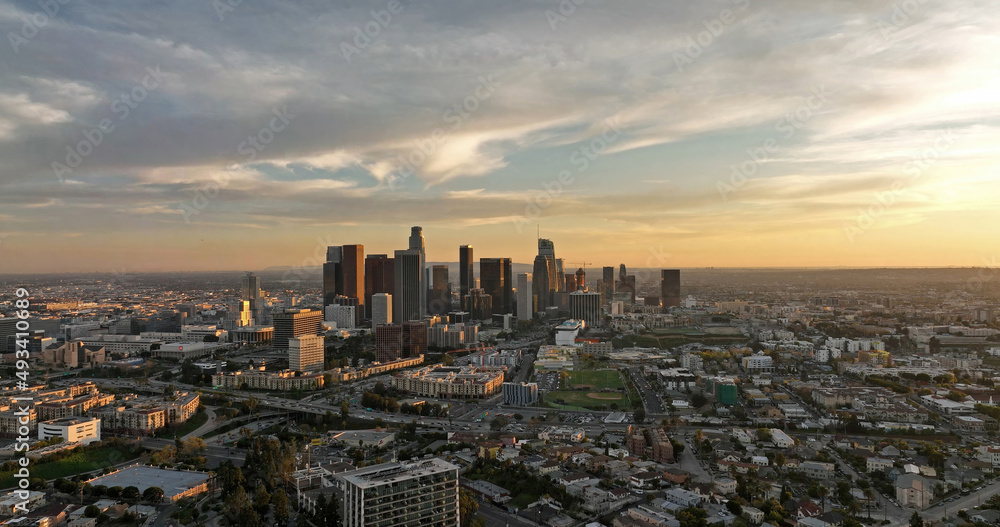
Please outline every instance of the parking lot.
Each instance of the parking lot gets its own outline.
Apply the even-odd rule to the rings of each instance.
[[[551,391],[559,390],[561,385],[561,372],[539,372],[536,376],[536,381],[540,390]]]

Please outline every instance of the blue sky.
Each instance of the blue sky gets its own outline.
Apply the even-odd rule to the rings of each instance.
[[[1000,114],[1000,13],[988,2],[750,0],[613,2],[349,2],[96,2],[69,0],[41,22],[39,3],[0,1],[0,203],[0,272],[235,269],[300,264],[321,244],[363,243],[370,254],[404,247],[410,224],[424,226],[430,260],[454,260],[460,243],[476,244],[478,256],[503,256],[530,262],[537,225],[567,260],[655,267],[719,266],[976,265],[992,253],[998,211],[997,119]]]

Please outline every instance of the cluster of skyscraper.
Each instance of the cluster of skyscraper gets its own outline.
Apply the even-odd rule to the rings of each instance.
[[[492,315],[516,315],[518,319],[531,319],[536,313],[562,310],[581,315],[589,324],[598,322],[601,307],[617,300],[630,304],[636,301],[636,278],[621,264],[617,278],[612,267],[604,267],[602,279],[595,291],[588,290],[585,272],[581,266],[575,273],[565,274],[564,260],[556,257],[553,241],[538,238],[538,253],[534,260],[532,272],[514,275],[511,258],[480,258],[479,280],[474,269],[474,249],[472,245],[459,246],[459,308],[472,320],[490,319]],[[327,261],[323,266],[324,300],[325,305],[355,306],[357,322],[368,319],[372,325],[420,320],[430,315],[446,315],[453,312],[448,265],[435,265],[428,269],[422,227],[413,226],[407,249],[396,250],[392,258],[385,254],[364,255],[364,245],[348,245],[329,247]],[[646,296],[646,305],[653,301],[666,307],[680,307],[680,275],[678,270],[662,270],[661,297]]]
[[[422,353],[428,342],[426,334],[412,324],[421,324],[425,328],[436,323],[460,324],[507,315],[530,321],[538,313],[557,315],[563,311],[589,325],[600,325],[604,307],[615,301],[632,304],[636,299],[636,279],[622,264],[616,281],[613,267],[604,267],[602,278],[594,291],[588,290],[585,270],[581,267],[574,273],[565,273],[564,260],[556,257],[553,241],[538,238],[538,250],[531,273],[514,274],[511,258],[480,258],[478,280],[476,276],[473,245],[459,246],[459,273],[458,310],[453,308],[453,297],[448,265],[428,266],[422,228],[414,225],[411,229],[407,249],[396,250],[391,258],[386,254],[365,255],[361,244],[329,247],[323,270],[323,294],[328,313],[334,313],[338,322],[349,318],[352,311],[357,325],[367,320],[375,331],[382,359],[409,357]],[[680,278],[678,270],[664,270],[660,280],[664,307],[680,307]],[[659,298],[647,295],[646,304],[653,300],[659,303]]]

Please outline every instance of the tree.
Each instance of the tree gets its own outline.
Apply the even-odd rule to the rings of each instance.
[[[203,453],[207,448],[205,441],[199,437],[193,437],[181,442],[181,446],[179,452],[181,459],[188,460],[191,458],[196,457]]]
[[[644,409],[640,406],[640,407],[636,408],[633,413],[635,422],[640,424],[645,422],[646,417],[646,413]]]
[[[101,513],[100,509],[94,505],[89,505],[85,508],[84,515],[89,518],[97,518]]]
[[[707,527],[707,512],[701,508],[690,507],[680,511],[676,517],[680,523],[680,527]]]
[[[348,401],[341,402],[340,409],[341,419],[346,425],[349,415],[349,411],[350,407]]]
[[[245,483],[243,472],[240,468],[234,466],[231,460],[225,460],[216,470],[216,480],[224,495],[229,496],[236,492],[237,488],[242,488]]]
[[[273,515],[275,521],[279,527],[283,527],[288,523],[289,517],[289,502],[287,494],[284,490],[279,488],[274,493],[271,498],[271,504],[273,507]]]
[[[253,507],[261,517],[266,516],[270,502],[271,496],[267,491],[263,484],[258,484],[255,490],[253,498]]]
[[[261,522],[259,516],[253,507],[248,496],[242,486],[241,486],[225,500],[225,508],[228,524],[233,526],[246,527],[261,527]]]
[[[726,507],[728,511],[732,513],[733,515],[738,516],[742,515],[743,510],[739,503],[733,500],[728,500],[726,503]]]
[[[914,511],[910,518],[909,523],[910,527],[924,527],[924,522],[922,518],[917,511]]]
[[[443,364],[446,366],[454,366],[455,364],[455,360],[453,356],[449,354],[446,354],[443,360]]]
[[[816,490],[817,494],[822,500],[822,509],[824,513],[826,512],[825,507],[825,502],[826,498],[829,494],[829,489],[824,485],[819,485]]]
[[[164,493],[163,489],[159,487],[149,487],[142,493],[142,497],[145,501],[153,503],[158,503],[162,500]]]
[[[126,500],[133,501],[139,499],[141,495],[139,489],[135,486],[127,486],[122,491],[122,498]]]
[[[478,509],[478,504],[471,492],[468,491],[464,489],[459,489],[459,504],[461,523],[461,527],[470,527],[472,518],[475,516]]]
[[[506,416],[500,415],[493,419],[490,425],[491,429],[495,431],[498,431],[510,424],[509,420]]]
[[[244,401],[244,405],[248,414],[253,414],[255,410],[259,407],[260,401],[255,397],[251,396],[246,400]]]

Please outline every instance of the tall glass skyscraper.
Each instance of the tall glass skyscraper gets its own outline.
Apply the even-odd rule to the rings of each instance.
[[[492,314],[513,314],[513,288],[512,263],[510,258],[480,258],[480,287],[492,297]]]
[[[411,230],[408,250],[395,250],[394,273],[394,286],[395,292],[393,299],[394,321],[403,322],[422,319],[427,313],[427,291],[426,260],[424,241],[421,227],[415,225]]]
[[[554,249],[554,244],[549,239],[538,239],[538,254],[534,260],[533,271],[533,287],[537,303],[536,310],[541,311],[554,304],[553,293],[558,289],[558,281],[563,278],[557,273]]]
[[[460,248],[459,260],[460,298],[464,298],[470,290],[475,288],[473,250],[473,246],[469,245],[462,245]]]

